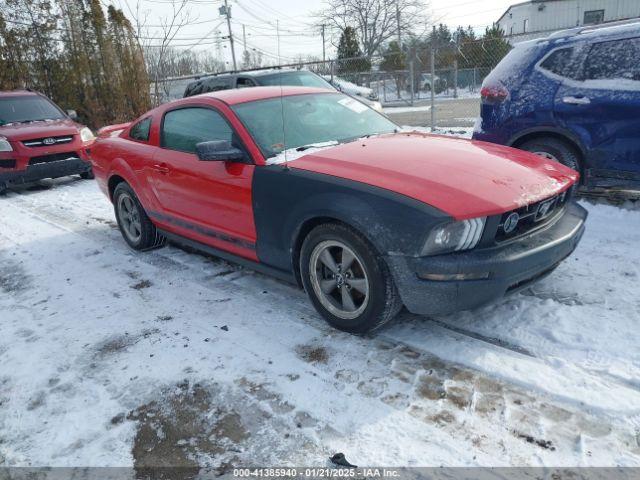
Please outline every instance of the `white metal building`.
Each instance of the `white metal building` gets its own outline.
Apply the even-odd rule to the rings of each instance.
[[[554,31],[580,26],[636,18],[640,17],[640,0],[531,0],[511,5],[497,22],[507,36],[517,40],[523,40],[544,35]]]

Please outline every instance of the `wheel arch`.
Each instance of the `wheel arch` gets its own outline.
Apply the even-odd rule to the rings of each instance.
[[[125,179],[122,176],[115,174],[108,178],[108,188],[109,198],[113,204],[113,196],[116,188],[118,184],[123,183],[127,183]]]
[[[575,135],[565,130],[551,127],[540,127],[538,128],[528,129],[511,138],[508,145],[517,148],[526,142],[540,138],[549,137],[555,138],[565,142],[575,149],[580,156],[582,161],[584,161],[587,152],[581,140]]]

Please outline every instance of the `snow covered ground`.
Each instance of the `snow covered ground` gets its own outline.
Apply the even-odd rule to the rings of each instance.
[[[577,251],[550,276],[528,290],[495,305],[449,317],[427,318],[406,314],[373,337],[357,337],[331,330],[314,311],[301,290],[251,271],[171,246],[143,254],[131,252],[119,235],[110,204],[93,183],[70,178],[42,183],[49,187],[14,191],[1,200],[0,232],[0,466],[83,466],[208,465],[224,471],[231,465],[326,465],[327,457],[340,450],[357,465],[416,466],[613,466],[640,466],[640,208],[582,202],[590,213],[587,231]]]

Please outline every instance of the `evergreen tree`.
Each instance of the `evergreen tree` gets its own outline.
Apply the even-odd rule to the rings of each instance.
[[[486,28],[483,38],[483,47],[482,66],[487,67],[494,68],[511,49],[512,47],[507,41],[505,37],[504,32],[499,26],[495,25],[494,26]]]
[[[405,71],[406,67],[405,60],[405,55],[402,51],[398,42],[394,40],[389,43],[383,52],[383,59],[380,65],[380,70],[390,72],[393,76],[395,80],[398,99],[401,95],[401,91],[405,83]]]
[[[338,73],[342,75],[370,71],[371,67],[371,63],[369,59],[363,57],[358,42],[356,31],[353,27],[346,27],[341,34],[337,52],[338,66]]]
[[[405,54],[401,50],[398,42],[394,40],[390,42],[383,52],[383,59],[380,65],[380,69],[384,71],[390,72],[405,69]]]

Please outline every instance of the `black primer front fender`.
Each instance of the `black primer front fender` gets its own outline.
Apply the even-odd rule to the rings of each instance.
[[[433,207],[395,192],[333,176],[291,168],[286,168],[281,165],[256,167],[253,179],[253,203],[257,234],[257,256],[262,263],[289,272],[294,271],[293,260],[296,241],[307,222],[314,222],[320,219],[333,219],[352,226],[367,238],[382,256],[391,253],[415,256],[423,246],[426,235],[435,225],[451,219],[448,215]]]

